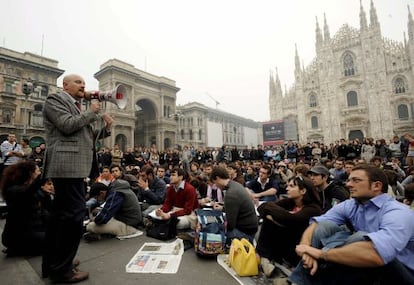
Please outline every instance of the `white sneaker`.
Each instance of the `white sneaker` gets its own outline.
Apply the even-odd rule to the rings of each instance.
[[[119,236],[115,237],[120,240],[123,240],[136,237],[142,235],[143,233],[144,232],[138,230],[134,233],[129,235]]]
[[[275,268],[275,265],[270,262],[269,259],[262,257],[261,256],[260,263],[260,264],[264,273],[266,277],[270,277],[272,274]]]

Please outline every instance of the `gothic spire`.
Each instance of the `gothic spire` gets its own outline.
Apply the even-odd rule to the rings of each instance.
[[[295,42],[295,69],[296,73],[298,71],[300,71],[300,61],[297,48],[297,44]]]
[[[376,11],[373,1],[374,0],[371,0],[370,15],[370,27],[375,27],[379,26],[379,24]]]
[[[330,39],[330,35],[329,28],[327,22],[325,12],[324,15],[324,39],[325,41],[329,41]]]
[[[360,0],[360,27],[361,31],[363,31],[367,30],[367,23],[366,14],[363,8],[362,1],[363,0]]]
[[[315,29],[316,35],[316,47],[318,47],[323,43],[323,39],[320,27],[319,26],[318,19],[316,15],[316,31]]]
[[[409,11],[408,18],[408,40],[410,41],[414,41],[414,22],[413,17],[410,10],[410,6],[408,4],[408,13]]]

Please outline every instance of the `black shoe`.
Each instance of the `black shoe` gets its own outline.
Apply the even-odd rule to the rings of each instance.
[[[43,263],[42,266],[42,278],[48,278],[49,276],[49,271],[47,267]],[[77,271],[79,270],[77,268],[80,264],[80,260],[76,258],[74,260],[73,258],[72,265],[72,270]]]
[[[84,238],[86,242],[92,242],[101,240],[101,238],[102,238],[100,234],[98,234],[90,232],[86,232],[83,236],[83,238]]]

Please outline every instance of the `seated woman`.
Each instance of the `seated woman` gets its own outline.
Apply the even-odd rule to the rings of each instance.
[[[279,263],[287,262],[294,267],[299,261],[295,251],[295,247],[299,242],[303,232],[309,224],[310,217],[322,214],[320,203],[319,196],[310,179],[305,177],[297,176],[289,180],[287,186],[287,198],[274,202],[264,203],[258,207],[258,211],[263,221],[257,245],[256,250],[261,259],[262,268],[266,276],[271,276],[275,266],[268,260],[273,260]]]
[[[34,161],[23,161],[6,168],[0,186],[4,200],[6,201],[8,212],[4,229],[2,236],[2,243],[7,249],[6,251],[8,256],[24,255],[33,256],[42,254],[44,246],[45,234],[48,213],[42,206],[42,202],[39,195],[41,180],[37,179],[40,174],[40,169]]]

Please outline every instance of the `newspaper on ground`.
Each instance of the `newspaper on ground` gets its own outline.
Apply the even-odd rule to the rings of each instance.
[[[175,241],[168,243],[145,243],[128,263],[126,266],[126,273],[165,273],[170,274],[177,273],[181,260],[182,256],[184,252],[184,245],[182,239],[176,239]]]

